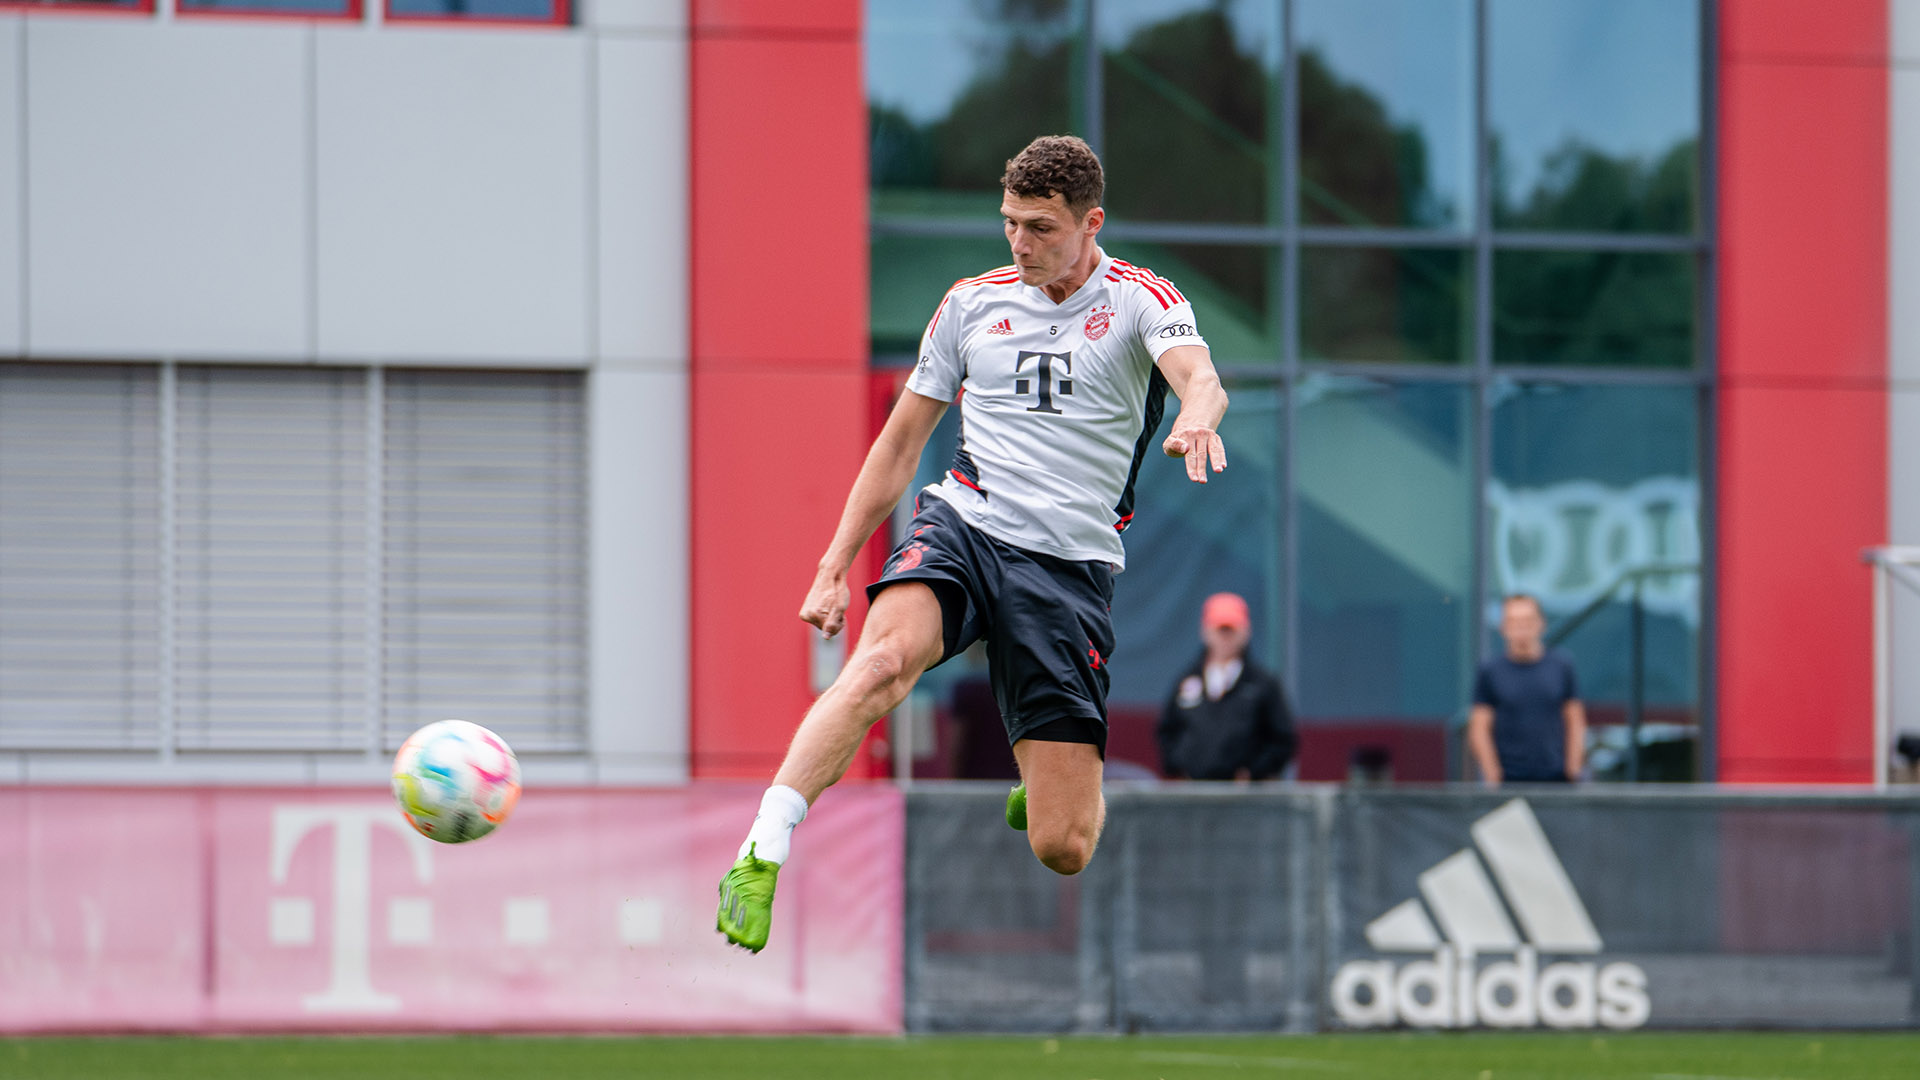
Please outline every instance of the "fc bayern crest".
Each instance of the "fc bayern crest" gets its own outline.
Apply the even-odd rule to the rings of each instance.
[[[1109,330],[1113,312],[1110,306],[1102,305],[1093,310],[1089,315],[1084,326],[1085,337],[1090,341],[1097,340],[1104,336]]]

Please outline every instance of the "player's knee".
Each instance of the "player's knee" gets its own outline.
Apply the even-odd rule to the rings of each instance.
[[[1095,842],[1091,833],[1076,830],[1049,835],[1037,833],[1030,834],[1031,845],[1036,856],[1047,868],[1061,875],[1074,875],[1084,870],[1092,858]]]
[[[847,669],[849,688],[863,700],[877,703],[883,710],[892,707],[911,685],[906,651],[888,642],[881,642],[861,649]]]

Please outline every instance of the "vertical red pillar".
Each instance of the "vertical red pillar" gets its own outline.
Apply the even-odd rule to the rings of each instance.
[[[810,701],[808,629],[795,617],[870,437],[866,347],[868,282],[866,130],[858,0],[691,0],[691,158],[691,438],[691,774],[696,777],[770,778],[798,718]]]
[[[1872,769],[1871,579],[1859,559],[1861,549],[1887,540],[1888,0],[1720,0],[1719,205],[1718,630],[1719,776],[1731,782],[1867,782]]]

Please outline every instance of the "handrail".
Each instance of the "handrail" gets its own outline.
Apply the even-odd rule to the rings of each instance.
[[[1604,590],[1579,611],[1563,622],[1547,636],[1546,644],[1552,646],[1560,644],[1601,609],[1613,601],[1614,595],[1623,585],[1650,577],[1684,573],[1698,573],[1701,569],[1698,564],[1650,564],[1625,570]]]
[[[1628,782],[1638,781],[1641,769],[1641,733],[1645,708],[1645,675],[1644,652],[1645,642],[1643,593],[1645,580],[1650,577],[1700,572],[1699,564],[1672,564],[1656,563],[1628,569],[1577,613],[1559,626],[1547,639],[1547,645],[1558,645],[1583,625],[1603,607],[1612,602],[1622,587],[1631,584],[1630,613],[1628,732]]]

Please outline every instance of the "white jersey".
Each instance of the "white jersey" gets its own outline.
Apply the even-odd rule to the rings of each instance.
[[[1133,518],[1133,483],[1161,419],[1167,385],[1154,362],[1170,347],[1202,344],[1192,307],[1170,282],[1102,252],[1093,274],[1063,303],[1056,304],[1040,288],[1023,284],[1011,265],[953,285],[930,321],[907,390],[948,403],[963,391],[959,445],[946,477],[932,492],[950,504],[968,524],[1012,546],[1075,561],[1103,561],[1124,569],[1121,535]]]

